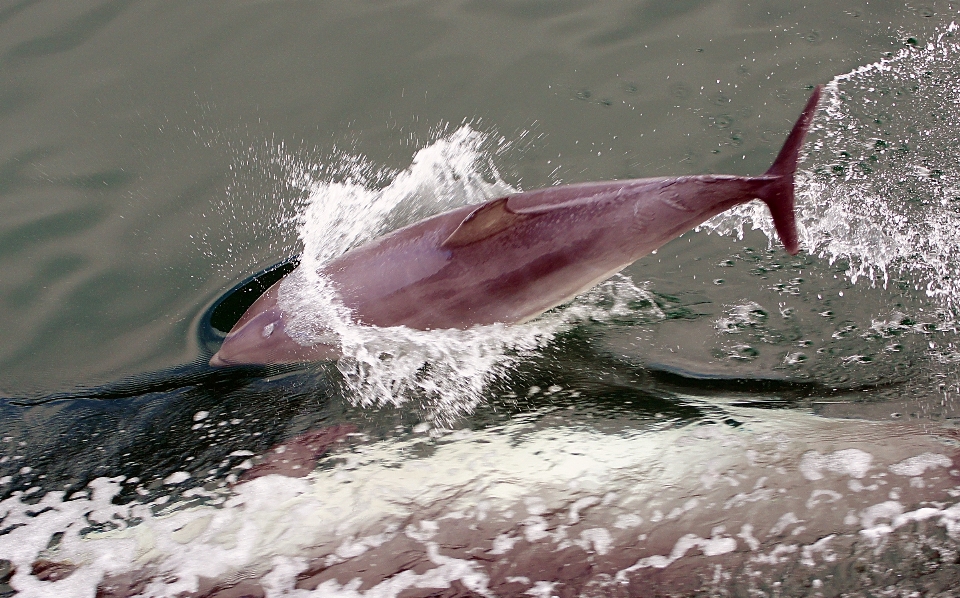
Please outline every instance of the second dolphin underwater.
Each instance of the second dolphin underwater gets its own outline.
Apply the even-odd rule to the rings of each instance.
[[[729,208],[760,198],[767,205],[784,248],[792,255],[800,251],[794,213],[794,175],[800,150],[817,107],[822,87],[816,87],[771,168],[762,176],[707,175],[640,179],[567,185],[525,192],[451,210],[397,230],[351,250],[323,265],[319,273],[330,281],[356,324],[382,327],[405,326],[416,329],[464,329],[478,325],[527,321],[591,288],[676,237]],[[297,362],[337,358],[339,349],[328,344],[302,345],[287,333],[285,314],[277,303],[282,279],[267,290],[238,320],[209,364],[216,366]]]

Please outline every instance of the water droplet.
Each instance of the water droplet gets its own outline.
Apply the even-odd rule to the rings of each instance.
[[[808,360],[808,356],[801,352],[793,352],[786,355],[784,359],[784,364],[789,366],[794,365],[798,365]]]
[[[732,347],[729,356],[732,359],[742,360],[746,361],[755,359],[759,355],[759,351],[750,345],[743,344]]]

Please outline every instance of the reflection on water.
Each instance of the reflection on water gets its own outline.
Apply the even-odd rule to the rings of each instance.
[[[765,595],[949,595],[960,579],[960,441],[956,430],[957,356],[954,344],[957,258],[954,131],[957,118],[954,25],[926,45],[911,47],[834,80],[818,119],[799,186],[806,253],[791,259],[749,227],[773,235],[762,208],[745,207],[705,225],[706,230],[741,235],[729,253],[700,256],[687,236],[582,296],[526,325],[452,332],[339,328],[346,356],[337,363],[210,370],[204,362],[63,395],[4,400],[0,451],[0,593],[27,596],[401,596],[462,595],[605,596],[721,594]],[[294,151],[275,149],[273,163],[297,199],[279,221],[298,230],[306,279],[291,279],[283,298],[306,335],[329,324],[313,320],[330,306],[309,280],[313,266],[371,238],[426,215],[511,190],[495,164],[510,141],[467,125],[449,128],[412,154],[412,166],[399,172],[347,151],[321,166]],[[673,95],[686,100],[692,91],[679,83]],[[597,40],[612,44],[619,33],[613,28]]]
[[[554,385],[546,389],[530,388],[525,398],[494,398],[480,428],[440,429],[424,424],[400,428],[382,440],[363,432],[338,435],[331,450],[305,478],[269,475],[227,486],[189,482],[204,473],[184,468],[165,476],[159,496],[148,502],[111,499],[142,480],[100,477],[79,493],[49,492],[38,501],[8,499],[4,504],[9,530],[3,544],[18,572],[16,588],[30,595],[61,591],[66,595],[178,595],[228,595],[227,588],[243,587],[250,595],[397,596],[408,590],[455,588],[484,596],[562,589],[571,595],[644,595],[652,586],[674,594],[712,588],[794,595],[812,587],[828,595],[855,587],[881,589],[895,583],[900,591],[949,591],[955,582],[960,510],[951,499],[960,494],[960,442],[945,436],[919,434],[916,427],[828,420],[788,411],[771,418],[768,412],[745,408],[723,409],[687,397],[688,408],[714,412],[693,426],[675,413],[643,413],[643,394],[616,393],[619,406],[613,411],[571,396],[580,393]],[[227,454],[217,475],[234,481],[250,467],[254,452],[240,449]],[[192,428],[212,436],[230,422],[221,414],[194,412]],[[298,453],[296,438],[283,445],[281,454]]]

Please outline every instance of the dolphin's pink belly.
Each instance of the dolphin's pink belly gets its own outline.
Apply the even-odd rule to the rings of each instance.
[[[388,260],[377,255],[351,256],[350,263],[333,263],[325,271],[337,287],[344,304],[352,310],[356,323],[383,327],[402,325],[417,329],[468,328],[472,326],[525,321],[567,300],[601,276],[618,270],[627,263],[627,258],[611,253],[598,238],[583,237],[557,249],[555,244],[541,244],[546,249],[539,253],[536,247],[511,247],[506,244],[484,244],[452,251],[426,247],[408,251],[416,259],[399,269],[393,255]]]

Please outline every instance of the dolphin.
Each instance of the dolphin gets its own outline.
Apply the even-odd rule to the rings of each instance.
[[[552,187],[500,197],[481,204],[457,208],[394,231],[351,250],[321,266],[319,273],[331,283],[356,324],[376,327],[405,326],[419,330],[468,328],[473,326],[527,321],[587,290],[676,237],[729,208],[757,199],[767,204],[785,251],[795,255],[799,249],[794,210],[794,176],[801,147],[818,105],[822,86],[817,86],[771,167],[762,176],[705,175],[595,182]],[[210,361],[211,366],[317,361],[339,357],[338,347],[326,343],[304,347],[286,332],[286,316],[278,304],[280,281],[267,290],[241,317]]]

